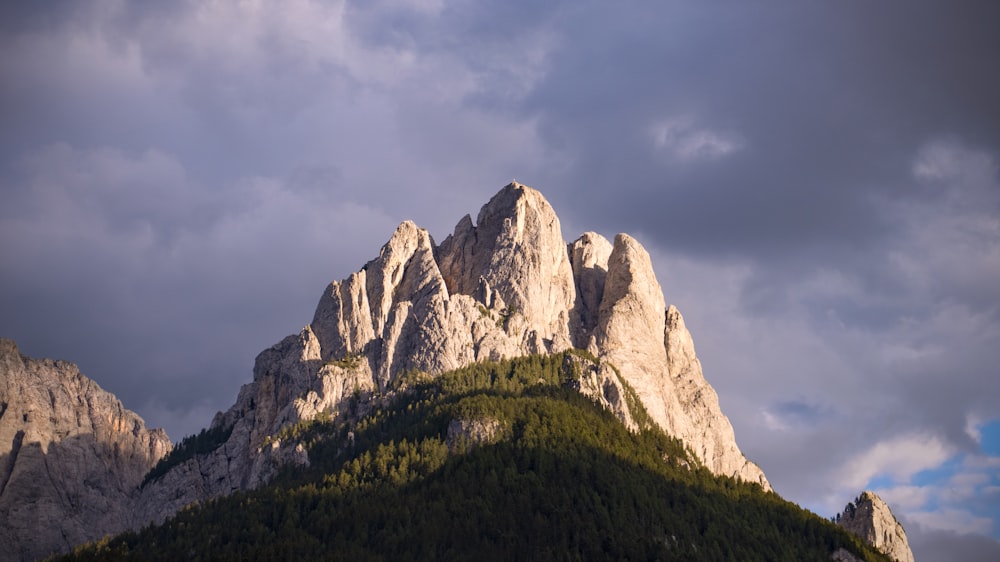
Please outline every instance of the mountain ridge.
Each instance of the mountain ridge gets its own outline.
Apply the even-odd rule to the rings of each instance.
[[[131,517],[131,505],[138,495],[138,487],[144,476],[172,447],[163,429],[146,429],[143,420],[95,382],[81,374],[77,366],[69,362],[29,358],[22,355],[13,340],[0,338],[0,516],[0,543],[9,547],[0,551],[0,559],[33,559],[70,548],[78,543],[135,526],[138,522]]]
[[[266,485],[190,506],[160,525],[77,548],[69,560],[116,559],[168,560],[205,557],[222,560],[271,559],[322,560],[581,560],[838,560],[880,562],[888,560],[856,536],[754,484],[711,474],[681,442],[659,430],[648,420],[638,422],[645,429],[630,431],[614,414],[575,390],[576,383],[599,361],[584,351],[574,351],[481,362],[431,377],[415,373],[403,377],[393,399],[376,402],[353,396],[344,410],[287,428],[276,438],[306,446],[311,465],[285,468]],[[637,420],[645,420],[641,403],[636,403]]]

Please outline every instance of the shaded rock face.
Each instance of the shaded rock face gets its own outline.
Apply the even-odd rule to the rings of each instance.
[[[845,509],[837,518],[837,523],[841,526],[864,540],[870,545],[898,562],[913,562],[914,558],[903,527],[892,513],[888,505],[875,492],[865,491],[854,502],[850,502]]]
[[[618,235],[613,244],[598,234],[588,233],[567,245],[554,210],[538,191],[513,182],[494,196],[479,212],[475,225],[467,215],[439,246],[425,230],[408,221],[401,224],[376,257],[346,279],[332,282],[322,293],[311,324],[257,356],[253,382],[243,387],[233,408],[213,420],[213,426],[233,427],[229,440],[214,452],[186,462],[142,490],[142,517],[158,521],[188,503],[258,485],[266,480],[281,458],[297,458],[292,452],[272,451],[261,455],[266,440],[287,424],[344,408],[349,397],[375,397],[390,391],[401,373],[420,371],[433,375],[478,361],[583,348],[618,367],[623,381],[605,367],[581,379],[580,390],[612,410],[627,426],[636,427],[624,399],[624,382],[632,386],[656,423],[685,441],[711,470],[769,486],[760,468],[746,460],[737,448],[729,420],[720,411],[716,394],[704,378],[689,334],[678,311],[667,307],[647,252],[631,236]]]
[[[834,562],[864,562],[845,549],[839,548],[831,554],[830,559]]]
[[[495,443],[499,439],[502,429],[500,421],[491,417],[454,419],[449,422],[445,441],[449,451],[465,451],[474,446]]]
[[[0,523],[0,560],[31,560],[66,551],[77,544],[128,528],[134,524],[131,506],[143,477],[172,447],[163,430],[148,430],[138,415],[124,408],[118,399],[81,374],[75,365],[63,361],[35,360],[21,355],[13,341],[0,338]]]

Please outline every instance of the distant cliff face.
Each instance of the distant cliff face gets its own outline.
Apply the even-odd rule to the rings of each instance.
[[[848,504],[844,512],[837,517],[838,524],[861,538],[876,549],[899,562],[915,562],[903,527],[892,513],[888,505],[875,492],[865,491],[855,501]]]
[[[270,439],[284,426],[340,407],[353,394],[369,396],[387,392],[401,373],[422,371],[432,375],[477,361],[582,348],[618,367],[622,378],[633,387],[656,423],[685,442],[711,470],[770,487],[761,470],[743,457],[735,441],[732,426],[720,409],[716,393],[703,376],[690,335],[678,310],[666,305],[647,252],[635,239],[621,233],[612,243],[595,233],[587,233],[568,245],[563,239],[559,219],[545,198],[534,189],[514,183],[503,188],[480,211],[475,225],[467,215],[439,246],[426,231],[407,221],[400,225],[375,259],[343,280],[331,282],[321,296],[310,325],[257,356],[253,382],[242,388],[235,405],[212,423],[234,429],[228,441],[214,453],[189,461],[143,489],[143,517],[158,520],[189,502],[258,485],[267,479],[282,461],[308,462]],[[626,424],[635,426],[616,375],[606,368],[583,381],[581,390],[606,405]]]
[[[123,530],[132,525],[131,502],[137,495],[137,487],[151,467],[170,450],[171,444],[163,430],[147,430],[138,415],[124,408],[118,399],[81,374],[75,365],[63,361],[35,360],[22,356],[13,341],[0,338],[0,523],[0,560],[29,560],[66,550],[79,543]]]

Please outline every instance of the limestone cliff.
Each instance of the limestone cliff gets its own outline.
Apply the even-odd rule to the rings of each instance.
[[[253,382],[243,387],[233,408],[217,416],[212,425],[233,428],[229,439],[214,452],[188,461],[143,489],[141,517],[158,520],[191,502],[264,483],[282,461],[309,462],[304,456],[273,440],[283,426],[327,412],[338,411],[352,395],[374,398],[390,393],[400,374],[419,370],[432,375],[481,360],[583,348],[597,356],[605,367],[584,374],[579,389],[608,407],[631,428],[636,425],[624,399],[624,382],[633,387],[657,425],[683,439],[704,464],[716,472],[769,486],[762,472],[739,452],[729,420],[720,411],[716,394],[704,378],[689,333],[678,310],[667,307],[647,252],[636,240],[622,233],[611,243],[596,233],[587,233],[567,246],[555,211],[538,191],[512,182],[493,197],[479,212],[475,225],[467,215],[440,245],[412,222],[401,223],[375,259],[345,279],[332,282],[321,295],[311,324],[257,356]]]
[[[888,505],[875,492],[865,491],[853,502],[848,503],[843,513],[839,514],[836,518],[838,524],[863,539],[870,545],[898,562],[913,562],[914,558],[903,527],[892,513]]]
[[[132,525],[131,503],[144,476],[156,462],[170,450],[171,444],[162,429],[148,430],[138,415],[124,408],[120,401],[81,373],[75,365],[63,361],[35,360],[21,355],[13,341],[0,338],[0,523],[0,560],[32,560],[69,549],[74,545],[125,529]]]

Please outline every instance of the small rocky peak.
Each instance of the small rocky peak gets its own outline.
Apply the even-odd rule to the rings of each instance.
[[[370,342],[383,333],[395,306],[402,302],[418,303],[433,294],[448,293],[434,257],[434,243],[428,232],[408,220],[399,225],[388,242],[381,249],[378,257],[367,263],[362,269],[343,280],[332,282],[320,298],[311,326],[319,342],[324,360],[361,353]]]
[[[0,338],[0,357],[11,356],[19,356],[19,352],[18,348],[16,344],[13,340],[5,338]]]
[[[888,506],[878,495],[870,491],[865,491],[852,502],[848,502],[843,512],[835,517],[837,524],[866,541],[870,545],[898,562],[913,562],[914,558],[907,539],[905,531]]]
[[[575,300],[575,286],[559,220],[551,206],[539,191],[517,183],[511,183],[499,191],[479,212],[475,227],[467,215],[460,221],[455,230],[436,250],[437,262],[450,293],[477,296],[484,280],[512,312],[523,316],[525,330],[563,340],[556,348],[569,346],[568,316]]]
[[[405,221],[399,225],[391,238],[382,248],[378,257],[367,264],[363,269],[367,273],[366,286],[368,300],[371,304],[372,325],[376,334],[382,333],[393,305],[397,301],[418,301],[425,293],[440,290],[443,281],[434,259],[434,246],[432,238],[426,230],[418,227],[411,221]]]

